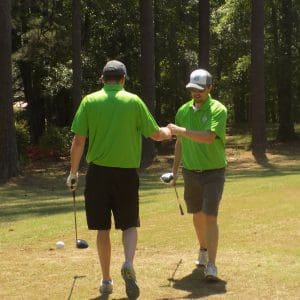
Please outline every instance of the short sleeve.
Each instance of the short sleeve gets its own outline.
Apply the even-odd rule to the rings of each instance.
[[[89,132],[88,127],[87,108],[87,100],[88,99],[84,98],[81,103],[76,113],[72,123],[71,130],[73,132],[76,134],[87,137]]]
[[[139,123],[139,128],[144,137],[146,137],[146,138],[150,136],[160,128],[144,102],[138,97],[137,98],[138,109]]]
[[[218,110],[212,114],[211,126],[210,130],[216,134],[224,143],[225,144],[226,123],[227,119],[227,112],[226,108],[221,108],[223,109]]]

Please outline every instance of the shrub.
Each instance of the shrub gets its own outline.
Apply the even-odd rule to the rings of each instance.
[[[22,160],[26,157],[23,156],[26,156],[26,149],[27,147],[30,143],[30,137],[27,123],[25,120],[21,120],[21,118],[19,121],[15,122],[16,136],[19,159]]]
[[[67,127],[62,127],[62,128],[51,125],[47,126],[45,131],[42,136],[39,142],[39,149],[43,152],[45,156],[51,156],[55,157],[66,156],[69,154],[69,150],[71,145],[72,137],[72,133],[71,133],[69,128]]]

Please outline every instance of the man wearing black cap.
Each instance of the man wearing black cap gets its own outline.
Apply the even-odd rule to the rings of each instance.
[[[67,185],[72,189],[76,189],[78,180],[78,170],[86,139],[89,141],[86,159],[89,165],[86,177],[85,198],[86,213],[88,228],[92,230],[97,230],[97,245],[102,274],[102,278],[99,289],[101,294],[111,294],[113,289],[113,283],[110,271],[111,249],[110,235],[111,223],[111,213],[113,213],[116,230],[121,228],[125,260],[120,271],[125,282],[128,299],[137,299],[140,294],[133,266],[133,262],[137,241],[137,229],[140,225],[139,220],[139,201],[138,196],[139,180],[136,170],[140,165],[141,155],[142,135],[157,141],[171,138],[171,131],[165,127],[159,127],[143,101],[136,95],[125,91],[124,86],[127,74],[125,65],[121,61],[111,60],[104,66],[101,79],[104,85],[101,90],[86,96],[82,101],[74,118],[71,129],[75,134],[71,148],[71,167],[70,174],[67,180]],[[76,183],[71,185],[72,180]]]
[[[183,166],[182,171],[184,182],[184,196],[187,207],[187,211],[193,215],[193,222],[199,244],[199,256],[196,265],[205,267],[206,278],[212,280],[217,280],[217,268],[215,263],[218,243],[218,229],[217,218],[219,205],[222,195],[225,178],[226,157],[225,150],[225,133],[227,114],[225,106],[218,101],[213,99],[210,94],[212,87],[212,77],[210,73],[203,69],[197,69],[191,73],[189,83],[185,86],[191,93],[192,99],[180,107],[175,118],[175,124],[169,124],[168,127],[174,135],[177,135],[177,140],[175,146],[175,154],[172,171],[174,179],[173,184],[176,184],[177,175],[181,160]]]

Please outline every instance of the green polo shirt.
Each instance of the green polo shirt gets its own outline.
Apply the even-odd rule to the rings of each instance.
[[[136,95],[128,92],[120,85],[108,85],[104,86],[101,90],[86,96],[82,101],[74,118],[71,129],[74,133],[88,138],[88,149],[86,159],[88,163],[92,163],[103,166],[125,168],[138,168],[140,165],[142,141],[142,135],[146,137],[150,136],[159,129],[158,125],[142,100]]]
[[[182,151],[182,161],[183,167],[189,170],[209,170],[222,168],[226,166],[225,137],[227,114],[227,110],[223,104],[216,100],[212,99],[210,95],[209,95],[207,100],[200,109],[195,110],[193,104],[194,100],[193,99],[180,107],[176,115],[175,121],[177,125],[191,130],[206,131],[211,131],[215,133],[216,137],[211,144],[199,143],[185,137],[181,137]]]

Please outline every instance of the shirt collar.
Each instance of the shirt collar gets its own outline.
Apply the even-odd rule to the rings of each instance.
[[[124,87],[122,85],[116,84],[105,84],[103,87],[104,90],[107,91],[119,91],[124,90]]]
[[[207,110],[210,105],[212,98],[210,94],[208,94],[208,98],[207,99],[202,106],[198,109],[196,109],[194,105],[194,101],[192,98],[189,103],[189,107],[195,111],[203,110],[201,111]]]

